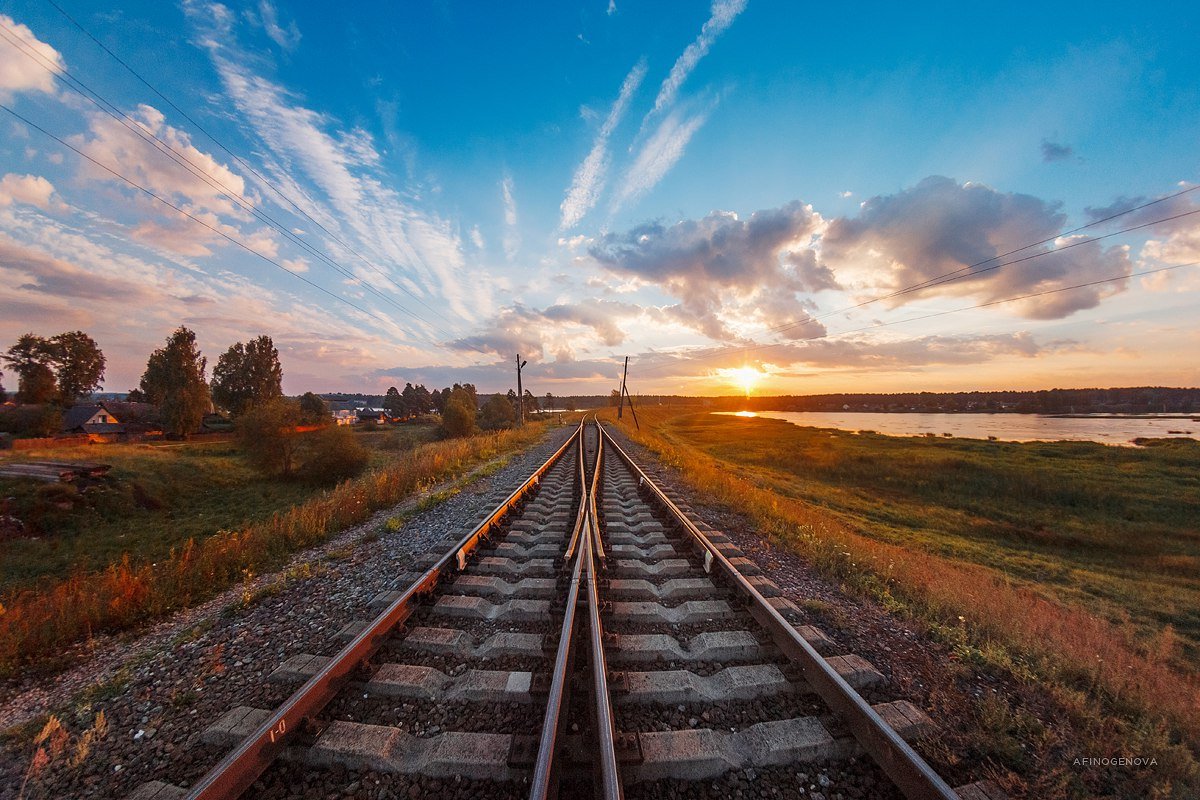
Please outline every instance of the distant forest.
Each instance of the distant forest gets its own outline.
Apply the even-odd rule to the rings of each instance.
[[[1081,414],[1088,413],[1138,414],[1143,413],[1200,414],[1200,388],[1130,387],[1131,388],[1059,389],[1025,391],[885,393],[846,393],[815,395],[691,397],[668,395],[634,395],[635,405],[699,405],[716,410],[831,411],[993,413]],[[615,404],[616,399],[607,395],[555,396],[557,407],[585,409]]]

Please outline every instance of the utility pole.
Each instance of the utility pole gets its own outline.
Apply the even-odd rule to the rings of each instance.
[[[635,424],[638,430],[640,430],[640,424],[638,421],[631,396],[627,388],[628,356],[626,356],[624,370],[619,393],[618,419],[621,419],[622,415],[623,405],[626,399],[628,400]]]
[[[527,361],[522,361],[518,353],[516,357],[517,381],[518,417],[517,423],[519,427],[523,426],[525,417],[522,380],[521,370],[527,363]]]
[[[623,408],[625,392],[625,387],[628,370],[628,356],[625,356],[624,369],[619,393],[618,418],[620,420],[623,415]]]

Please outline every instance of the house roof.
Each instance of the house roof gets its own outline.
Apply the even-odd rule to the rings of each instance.
[[[87,403],[85,404],[76,404],[64,413],[62,426],[64,430],[73,430],[81,427],[86,423],[99,411],[103,408],[102,404]]]

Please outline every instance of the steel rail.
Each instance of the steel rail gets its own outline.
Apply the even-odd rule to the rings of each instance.
[[[532,800],[542,800],[557,797],[558,772],[555,758],[566,717],[567,695],[566,691],[573,655],[572,645],[574,637],[576,615],[581,583],[583,560],[576,557],[565,603],[554,667],[543,722],[529,795]],[[585,438],[582,432],[587,424],[585,420],[580,423],[577,469],[580,497],[577,513],[565,558],[565,565],[570,566],[574,551],[584,552],[588,547],[588,490],[584,456]]]
[[[632,459],[601,426],[601,435],[658,500],[664,508],[706,551],[706,564],[716,565],[748,600],[750,613],[771,635],[777,645],[799,669],[811,688],[840,718],[861,745],[909,800],[959,800],[957,793],[935,772],[825,660],[737,569],[729,560]]]
[[[186,796],[188,800],[228,800],[241,796],[273,761],[303,727],[333,699],[351,675],[379,649],[395,627],[403,623],[411,614],[413,601],[418,595],[433,590],[444,573],[455,567],[464,568],[467,556],[503,517],[523,500],[574,441],[583,442],[583,426],[582,422],[572,435],[526,480],[392,603],[320,670],[292,695],[263,723],[220,762],[194,784]]]
[[[590,527],[592,538],[593,550],[602,568],[606,567],[607,563],[600,528],[600,521],[597,509],[597,495],[600,489],[601,474],[601,466],[603,459],[603,436],[598,433],[596,458],[592,475],[590,488],[587,494],[589,511]],[[596,427],[599,432],[601,428],[598,417],[593,417]]]
[[[595,548],[587,547],[581,560],[586,562],[589,633],[593,682],[594,722],[598,748],[599,791],[604,800],[623,800],[624,794],[617,761],[613,712],[607,680],[608,672],[604,646],[600,610],[598,569],[593,554],[593,548],[603,554],[599,533],[598,519],[593,516],[589,534],[594,537]],[[603,435],[598,436],[597,455],[589,506],[594,516],[595,510],[595,499],[603,454]]]

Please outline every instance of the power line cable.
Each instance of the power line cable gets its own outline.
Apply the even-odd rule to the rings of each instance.
[[[977,270],[969,275],[977,275],[1011,265],[1050,255],[1141,229],[1191,216],[1200,213],[1200,208],[1128,227],[1114,232],[1067,244],[1057,248],[1033,254]],[[778,326],[770,331],[777,333],[792,329],[861,307],[885,298],[879,297],[852,306]],[[719,348],[705,348],[710,354],[690,357],[690,360],[701,361],[716,357],[723,357],[741,352],[751,352],[774,346],[774,344],[758,344],[741,347],[731,350]],[[920,288],[927,288],[952,282],[966,276],[950,277],[948,273],[943,280],[925,285]],[[892,297],[907,293],[907,290],[900,290],[885,297]],[[794,339],[790,341],[805,341],[818,336]]]
[[[11,28],[0,22],[0,35],[52,75],[64,80],[64,84],[185,170],[225,196],[237,206],[278,232],[311,255],[327,264],[346,278],[360,285],[377,297],[436,330],[432,323],[401,305],[342,266],[276,221],[246,198],[205,171],[202,167],[161,139],[141,122],[121,110],[64,69],[59,70],[47,64],[44,57],[26,47]]]
[[[447,322],[452,322],[409,289],[393,281],[389,275],[354,248],[327,228],[293,199],[276,186],[256,169],[204,127],[81,24],[54,0],[46,1],[69,22],[151,91],[178,113],[194,127],[261,182],[332,240],[352,254],[370,268],[381,275],[398,289],[411,297],[421,305]],[[298,189],[308,202],[314,206],[318,204],[297,185]]]
[[[810,336],[787,341],[762,345],[754,349],[765,349],[788,346],[799,343],[827,339],[875,329],[924,320],[977,309],[1065,292],[1104,284],[1139,277],[1200,265],[1200,260],[1186,263],[1173,265],[1115,276],[1058,288],[995,300],[958,308],[944,310],[909,318],[879,322],[857,328],[825,335]],[[742,350],[730,350],[717,355],[734,355]],[[705,360],[690,358],[686,360]]]
[[[167,199],[98,161],[49,131],[30,120],[6,105],[0,103],[0,108],[31,128],[41,133],[127,184],[244,250],[302,281],[310,286],[359,312],[389,325],[389,320],[374,313],[331,291],[258,251],[216,227],[199,218]]]

